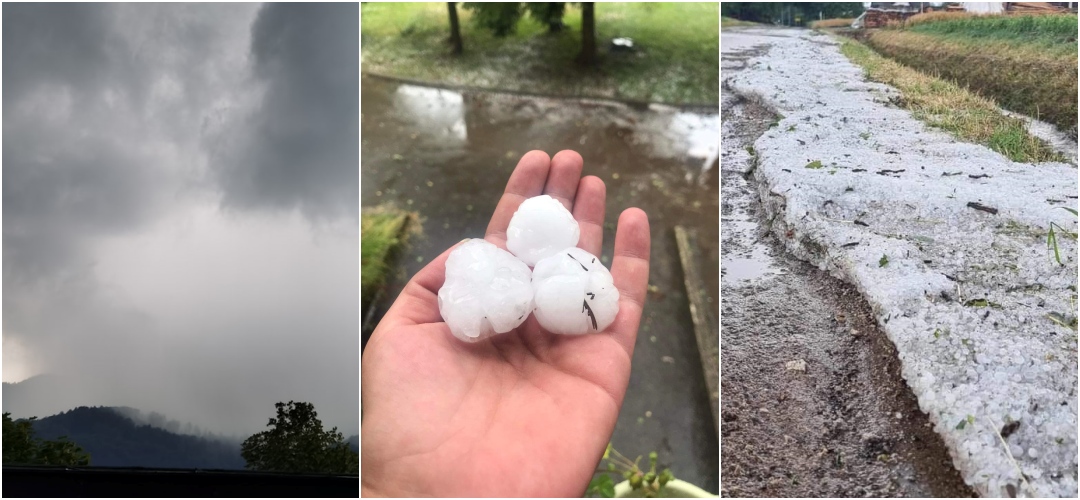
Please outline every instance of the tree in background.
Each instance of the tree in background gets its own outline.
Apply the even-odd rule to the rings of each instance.
[[[807,23],[820,18],[824,19],[837,18],[854,18],[864,11],[862,3],[847,2],[722,2],[721,7],[721,15],[741,20],[763,23],[770,23],[790,25]],[[796,23],[797,18],[800,22]]]
[[[90,464],[90,455],[84,452],[81,447],[63,437],[53,441],[34,438],[33,422],[37,417],[15,421],[11,418],[10,413],[4,412],[3,417],[3,429],[2,460],[4,465],[46,465],[85,466]]]
[[[566,25],[561,21],[565,13],[566,2],[528,2],[524,4],[528,12],[530,17],[543,24],[548,25],[548,33],[556,33],[561,31]]]
[[[490,2],[482,3],[466,2],[463,7],[473,12],[473,19],[479,26],[493,31],[496,37],[504,37],[514,32],[517,24],[523,15],[521,3]]]
[[[448,8],[451,32],[449,41],[453,48],[453,54],[458,55],[463,52],[463,47],[458,17],[455,2],[448,2]]]
[[[583,65],[588,66],[595,65],[596,61],[597,50],[595,36],[595,27],[594,2],[582,2],[582,50],[578,57],[578,62]]]
[[[241,452],[248,469],[264,471],[335,474],[359,474],[359,458],[357,453],[351,450],[343,435],[335,428],[325,432],[313,405],[309,403],[291,401],[287,403],[276,403],[277,417],[270,419],[267,425],[270,429],[251,436],[242,443]]]
[[[527,3],[513,2],[491,2],[479,3],[469,2],[464,4],[465,8],[473,12],[474,21],[480,26],[491,31],[498,37],[504,37],[514,32],[518,23],[526,12],[535,20],[547,26],[549,34],[561,31],[565,25],[562,20],[566,10],[566,2]],[[597,51],[595,28],[594,3],[590,2],[582,2],[582,48],[577,60],[582,65],[591,66],[596,63]],[[451,15],[453,25],[454,14]]]

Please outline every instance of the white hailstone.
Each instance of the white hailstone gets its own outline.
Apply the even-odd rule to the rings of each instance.
[[[512,217],[507,230],[506,248],[529,266],[534,266],[542,259],[552,256],[564,249],[577,246],[580,234],[579,225],[570,212],[557,200],[546,194],[524,200]]]
[[[472,239],[452,251],[446,262],[445,281],[438,294],[439,312],[454,335],[463,341],[474,342],[498,333],[504,333],[522,324],[533,309],[533,291],[531,287],[531,271],[525,264],[508,252],[482,239]]]
[[[619,293],[608,270],[597,257],[582,249],[573,247],[539,261],[533,269],[534,313],[541,326],[552,333],[575,335],[604,330],[612,323],[619,309]]]

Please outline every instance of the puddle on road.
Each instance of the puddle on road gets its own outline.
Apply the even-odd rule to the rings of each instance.
[[[657,105],[638,107],[605,101],[534,98],[504,94],[461,92],[401,84],[363,76],[361,88],[361,204],[366,207],[385,203],[419,214],[423,235],[412,238],[400,261],[402,269],[388,284],[385,299],[372,315],[374,325],[408,279],[442,251],[466,237],[482,237],[507,179],[523,153],[536,148],[552,154],[570,148],[584,156],[584,175],[596,175],[606,182],[607,196],[602,259],[610,267],[617,219],[624,209],[637,206],[649,214],[652,246],[649,292],[634,354],[630,385],[612,440],[619,452],[632,456],[658,451],[661,463],[683,479],[714,492],[719,491],[717,435],[693,329],[674,232],[676,224],[696,232],[707,293],[715,299],[719,293],[719,117],[716,109],[689,110]]]
[[[722,277],[722,283],[729,284],[752,281],[768,275],[782,274],[774,265],[772,259],[768,256],[764,247],[757,247],[754,252],[754,256],[750,258],[725,258],[721,263]]]

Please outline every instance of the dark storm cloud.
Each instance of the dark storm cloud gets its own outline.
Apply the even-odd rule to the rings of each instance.
[[[51,83],[64,85],[75,83],[85,86],[97,83],[107,74],[109,57],[107,43],[109,21],[102,6],[88,3],[74,4],[58,4],[18,3],[3,5],[3,63],[6,70],[3,78],[5,107],[23,97],[30,87]]]
[[[243,207],[299,208],[306,214],[316,218],[346,214],[357,217],[359,169],[358,127],[359,37],[358,4],[343,3],[311,5],[276,3],[262,7],[252,28],[251,51],[255,78],[265,86],[265,92],[248,117],[247,125],[227,143],[242,145],[233,154],[221,156],[215,164],[226,192],[225,204]]]
[[[355,226],[357,198],[357,10],[348,6],[219,4],[68,4],[3,4],[3,323],[5,378],[14,351],[30,373],[55,373],[67,381],[64,390],[49,394],[39,407],[59,411],[77,404],[126,404],[223,433],[259,431],[278,400],[312,400],[324,421],[349,433],[357,432],[357,274]]]
[[[65,128],[63,122],[79,115],[87,94],[98,92],[110,68],[108,23],[100,7],[89,4],[73,4],[69,9],[59,4],[8,4],[3,6],[4,45],[3,54],[4,147],[3,151],[4,255],[3,275],[6,287],[59,269],[78,255],[78,246],[85,235],[129,226],[138,218],[145,201],[137,158],[97,136]]]

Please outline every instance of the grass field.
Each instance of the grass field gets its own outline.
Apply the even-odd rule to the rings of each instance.
[[[728,17],[724,16],[726,17],[721,17],[721,28],[737,27],[742,26],[756,26],[760,24]]]
[[[867,38],[867,43],[880,53],[908,66],[954,81],[979,94],[994,100],[1004,108],[1052,123],[1075,138],[1077,127],[1077,15],[1043,16],[973,16],[942,13],[916,16],[909,20],[906,28],[872,31]]]
[[[361,215],[361,299],[363,310],[373,300],[378,290],[385,282],[390,270],[389,262],[397,248],[404,244],[403,237],[403,230],[410,217],[407,213],[392,210],[376,209],[365,209]]]
[[[894,60],[880,55],[862,43],[851,39],[842,39],[841,50],[847,57],[864,68],[869,79],[893,86],[902,92],[904,106],[912,111],[913,115],[931,125],[945,130],[964,140],[985,145],[1015,161],[1021,162],[1060,161],[1060,157],[1041,141],[1028,133],[1022,121],[1002,115],[994,102],[979,96],[956,84],[913,69]]]
[[[1033,45],[1049,49],[1056,52],[1070,53],[1075,57],[1077,53],[1077,37],[1078,17],[1074,15],[1043,15],[1039,16],[1023,15],[985,15],[979,16],[963,13],[951,13],[941,12],[917,15],[907,20],[906,28],[917,33],[931,34],[950,37],[957,41],[991,41],[1006,42],[1018,46],[1028,46]]]
[[[574,62],[580,50],[581,13],[577,6],[569,4],[563,20],[568,28],[550,35],[545,26],[525,15],[519,22],[514,33],[501,39],[474,24],[471,12],[459,5],[458,10],[465,52],[457,57],[450,55],[447,5],[443,3],[365,3],[361,5],[362,71],[397,77],[471,87],[510,90],[561,96],[606,97],[669,103],[717,103],[719,91],[719,4],[695,3],[595,3],[596,31],[600,62],[597,68],[582,68]],[[613,37],[632,37],[638,50],[634,53],[612,53],[607,50]]]
[[[834,28],[849,28],[854,20],[853,18],[835,18],[833,19],[827,19],[811,22],[809,27],[813,29]]]

